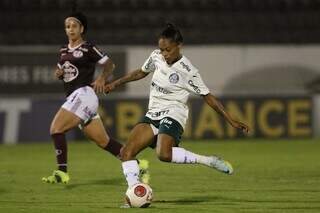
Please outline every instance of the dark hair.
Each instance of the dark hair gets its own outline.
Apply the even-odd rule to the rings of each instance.
[[[181,33],[179,29],[175,27],[172,23],[167,23],[166,28],[161,32],[160,37],[161,38],[171,39],[173,41],[179,44],[179,43],[183,43],[183,38]]]
[[[72,10],[71,14],[69,14],[66,18],[66,19],[70,17],[72,17],[78,20],[83,27],[84,29],[82,34],[85,34],[87,30],[87,25],[88,25],[87,21],[87,17],[82,13],[78,11],[77,12],[78,7],[77,0],[72,0],[71,3],[71,12]]]

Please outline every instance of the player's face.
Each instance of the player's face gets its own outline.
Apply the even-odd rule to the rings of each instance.
[[[78,40],[80,38],[83,31],[83,26],[76,20],[72,18],[67,18],[65,21],[65,30],[69,40]]]
[[[180,52],[181,44],[177,44],[177,43],[172,41],[171,39],[161,38],[160,38],[158,43],[161,53],[165,59],[168,64],[171,64],[175,62],[180,56]]]

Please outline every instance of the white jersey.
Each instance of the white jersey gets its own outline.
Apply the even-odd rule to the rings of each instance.
[[[150,87],[150,93],[148,111],[146,116],[154,120],[159,120],[165,117],[170,117],[178,121],[184,129],[188,116],[188,109],[187,102],[190,92],[199,95],[208,95],[209,90],[202,80],[197,68],[194,67],[188,59],[184,56],[172,65],[168,65],[163,56],[161,55],[160,50],[154,50],[141,68],[146,73],[154,72]]]

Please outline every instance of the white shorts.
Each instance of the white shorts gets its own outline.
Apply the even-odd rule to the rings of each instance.
[[[99,106],[98,98],[94,91],[91,87],[87,86],[78,89],[68,96],[66,101],[62,106],[64,109],[73,113],[79,117],[84,123],[96,116],[97,114],[98,104]]]

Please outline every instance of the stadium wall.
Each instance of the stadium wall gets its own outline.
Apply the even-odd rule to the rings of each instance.
[[[230,94],[232,95],[237,94],[268,94],[272,95],[277,94],[304,94],[308,92],[305,86],[320,74],[320,60],[317,59],[320,54],[320,46],[308,45],[264,46],[253,45],[251,46],[189,46],[183,48],[183,52],[199,70],[205,82],[214,93],[223,95]],[[132,70],[141,66],[153,49],[152,47],[132,47],[128,49],[128,70]],[[149,92],[144,89],[148,86],[148,81],[138,81],[140,82],[128,85],[128,92],[133,95],[145,95]]]
[[[254,131],[248,137],[288,138],[309,137],[320,134],[318,130],[320,125],[318,119],[320,102],[318,95],[310,94],[306,88],[307,84],[315,79],[320,73],[320,61],[316,58],[320,53],[320,46],[305,46],[193,46],[184,48],[184,53],[200,71],[204,80],[213,93],[219,96],[231,113],[248,123]],[[51,120],[57,110],[64,100],[61,83],[53,78],[52,71],[56,63],[56,54],[58,47],[51,46],[21,47],[11,47],[1,46],[0,51],[0,143],[7,143],[46,141],[50,140],[48,131]],[[145,111],[150,80],[129,83],[126,88],[122,88],[121,97],[116,93],[101,98],[101,113],[106,126],[115,137],[125,140],[132,126]],[[191,109],[190,118],[184,137],[188,139],[234,138],[243,137],[239,133],[234,131],[214,113],[208,110],[201,99],[192,98],[190,105]],[[154,47],[146,46],[107,46],[102,48],[116,61],[117,67],[114,78],[140,66],[152,51]],[[68,135],[69,139],[83,139],[82,134],[78,131],[73,131]]]
[[[184,48],[183,52],[199,70],[207,86],[216,94],[222,95],[261,94],[279,95],[280,94],[307,94],[306,85],[320,75],[320,60],[317,59],[320,54],[320,46],[303,45],[299,46],[259,46],[193,46]],[[57,61],[57,52],[59,47],[50,46],[20,47],[0,46],[0,95],[22,94],[57,93],[61,93],[61,87],[59,81],[55,80],[51,73]],[[149,46],[107,46],[103,48],[116,63],[115,78],[127,72],[140,67],[154,48]],[[136,96],[148,96],[148,80],[132,82],[125,91],[127,95]]]

